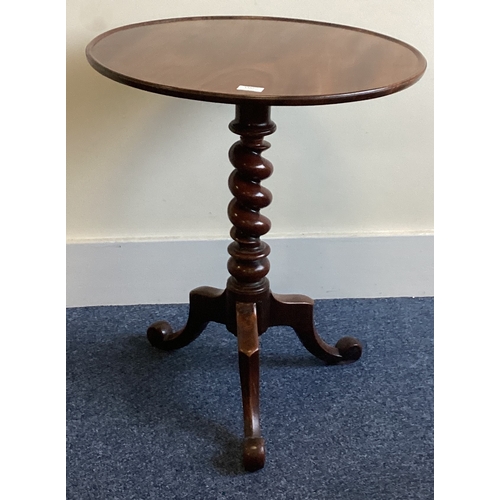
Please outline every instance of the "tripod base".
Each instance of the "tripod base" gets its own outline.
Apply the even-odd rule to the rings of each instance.
[[[358,360],[362,353],[362,347],[359,341],[353,337],[343,337],[333,347],[322,340],[315,329],[313,318],[313,300],[303,295],[279,295],[268,292],[255,297],[238,296],[228,289],[224,290],[208,287],[200,287],[190,292],[190,306],[188,319],[185,327],[175,333],[166,321],[155,322],[147,329],[147,337],[153,346],[163,350],[174,350],[184,347],[197,338],[211,321],[223,324],[237,337],[240,377],[244,419],[243,464],[247,471],[253,471],[263,468],[265,461],[264,440],[261,435],[259,405],[259,336],[271,326],[288,326],[293,328],[304,346],[310,353],[329,364],[346,364]]]

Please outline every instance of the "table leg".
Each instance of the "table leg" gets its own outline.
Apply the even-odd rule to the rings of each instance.
[[[310,353],[329,364],[344,364],[351,363],[359,359],[362,353],[362,347],[360,341],[353,337],[343,337],[336,343],[335,347],[331,346],[324,342],[318,334],[314,325],[313,312],[314,301],[310,298],[304,295],[285,295],[271,294],[271,305],[270,316],[272,326],[289,326],[293,328],[303,345]]]
[[[193,290],[190,294],[190,306],[188,319],[186,325],[181,330],[174,332],[168,322],[164,321],[159,321],[152,324],[147,331],[147,338],[153,346],[163,350],[173,350],[181,348],[187,345],[197,338],[203,331],[211,320],[226,325],[226,306],[225,291],[220,289],[209,287],[200,287]]]
[[[265,458],[264,440],[261,436],[260,425],[259,400],[259,338],[257,324],[257,314],[256,305],[252,303],[236,303],[237,334],[238,344],[240,378],[243,404],[244,422],[243,463],[246,470],[253,471],[260,469],[264,466]]]

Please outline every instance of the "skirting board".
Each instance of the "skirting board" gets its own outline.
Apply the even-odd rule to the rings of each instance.
[[[268,276],[273,291],[277,293],[302,293],[315,299],[330,298],[413,297],[433,295],[433,235],[396,235],[391,236],[322,237],[314,238],[267,238],[272,250],[270,258],[271,270]],[[67,243],[67,307],[176,303],[187,303],[190,289],[205,285],[224,288],[228,275],[226,267],[228,240],[168,240],[162,241],[86,242]]]

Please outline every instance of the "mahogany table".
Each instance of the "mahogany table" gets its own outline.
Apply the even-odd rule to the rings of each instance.
[[[331,347],[318,336],[313,319],[313,300],[303,295],[279,295],[271,293],[268,279],[270,246],[259,239],[271,229],[270,221],[259,212],[272,202],[271,192],[260,184],[273,172],[272,163],[260,155],[271,145],[263,139],[277,129],[270,117],[271,105],[294,106],[331,104],[375,98],[403,90],[418,81],[425,71],[426,61],[420,52],[407,44],[387,36],[361,29],[321,22],[269,17],[224,17],[218,16],[170,19],[139,23],[111,30],[95,38],[86,49],[87,60],[98,72],[118,82],[147,91],[182,98],[236,105],[236,116],[228,127],[241,138],[229,149],[229,158],[234,168],[229,178],[229,188],[234,197],[228,206],[228,215],[232,224],[228,266],[229,276],[225,290],[202,286],[191,291],[189,315],[185,327],[175,333],[166,321],[155,322],[147,329],[147,337],[153,346],[165,350],[182,348],[197,338],[210,321],[221,323],[237,337],[244,420],[243,462],[245,469],[252,471],[262,468],[265,460],[264,440],[261,435],[259,409],[259,338],[270,326],[285,325],[293,328],[306,349],[326,363],[343,364],[359,360],[362,350],[361,342],[352,337],[344,337]]]

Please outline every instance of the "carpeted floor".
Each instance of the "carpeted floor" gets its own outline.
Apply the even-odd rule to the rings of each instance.
[[[330,344],[346,334],[358,337],[365,345],[362,359],[347,366],[327,366],[308,353],[290,328],[270,328],[261,338],[261,424],[267,452],[265,469],[247,474],[241,466],[242,413],[235,337],[222,326],[211,323],[199,339],[183,349],[169,354],[152,348],[144,337],[147,326],[158,319],[168,319],[175,328],[184,325],[188,305],[88,307],[67,309],[67,500],[207,500],[230,499],[303,500],[307,499],[372,500],[433,499],[433,298],[393,298],[327,300],[315,301],[315,319],[319,332]]]

